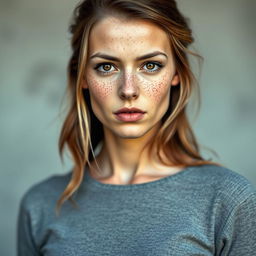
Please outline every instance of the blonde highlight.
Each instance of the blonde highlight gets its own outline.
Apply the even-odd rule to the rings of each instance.
[[[85,77],[84,72],[87,60],[88,44],[89,35],[93,25],[108,15],[115,15],[132,18],[144,19],[154,23],[161,27],[169,35],[170,41],[173,51],[175,62],[180,79],[180,85],[175,88],[170,97],[170,105],[166,114],[162,119],[162,125],[159,131],[149,144],[149,152],[156,148],[158,157],[163,164],[170,166],[193,166],[207,164],[221,165],[209,160],[205,160],[200,154],[200,149],[186,115],[186,108],[193,91],[198,91],[198,101],[200,101],[199,87],[190,66],[187,55],[189,54],[196,57],[201,58],[199,55],[189,50],[188,47],[193,41],[192,32],[186,20],[179,11],[174,0],[162,0],[158,1],[146,0],[137,1],[129,0],[84,0],[76,7],[70,29],[72,37],[71,43],[73,52],[68,65],[68,88],[71,104],[65,120],[62,127],[59,139],[59,152],[62,159],[65,145],[67,146],[72,156],[74,164],[71,179],[58,201],[56,207],[56,214],[58,215],[62,205],[66,200],[70,200],[74,204],[72,196],[78,189],[83,179],[84,175],[85,165],[90,163],[92,157],[95,159],[94,149],[103,137],[101,128],[101,124],[98,124],[90,107],[90,101],[87,90],[82,87]],[[97,129],[92,128],[97,125]]]

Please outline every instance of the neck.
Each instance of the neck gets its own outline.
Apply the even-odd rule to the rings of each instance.
[[[148,167],[153,165],[155,160],[154,154],[149,155],[149,144],[155,135],[159,127],[155,127],[149,131],[145,135],[138,138],[124,138],[118,137],[112,133],[108,130],[104,129],[104,139],[102,147],[96,158],[96,164],[94,160],[92,163],[92,171],[97,173],[97,163],[100,168],[100,174],[95,174],[104,179],[110,178],[118,183],[126,183],[132,180],[135,176],[143,175],[146,169],[149,170]]]

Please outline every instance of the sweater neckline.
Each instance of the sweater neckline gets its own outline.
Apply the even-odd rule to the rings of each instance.
[[[187,166],[178,172],[164,177],[159,179],[143,183],[129,184],[124,185],[118,184],[103,183],[97,180],[93,177],[90,174],[86,166],[84,170],[85,174],[84,180],[85,184],[94,186],[100,188],[105,189],[124,190],[145,188],[163,184],[169,181],[170,180],[174,180],[184,175],[193,169],[194,166]]]

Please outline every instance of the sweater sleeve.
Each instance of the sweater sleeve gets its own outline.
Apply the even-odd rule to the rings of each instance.
[[[218,255],[223,256],[238,256],[236,255],[250,256],[255,255],[256,247],[256,192],[254,191],[253,193],[240,203],[232,210],[222,231],[219,243],[219,251]]]
[[[27,205],[26,201],[26,197],[23,197],[20,204],[18,216],[17,235],[17,255],[20,256],[35,256],[40,255],[36,247],[32,233],[32,223],[30,214]]]

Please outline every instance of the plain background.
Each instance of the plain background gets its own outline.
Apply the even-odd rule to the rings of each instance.
[[[72,0],[0,0],[0,144],[0,161],[1,165],[0,192],[1,215],[0,222],[0,256],[7,256],[15,255],[16,239],[16,225],[19,203],[22,196],[29,187],[51,175],[64,173],[70,170],[71,162],[67,157],[62,167],[58,153],[57,142],[62,120],[59,116],[60,104],[65,91],[66,83],[66,67],[70,52],[67,28],[73,9],[78,1]],[[200,143],[218,152],[219,158],[213,156],[203,149],[203,156],[209,156],[233,170],[247,177],[252,183],[256,184],[256,156],[255,151],[256,135],[256,89],[255,85],[256,77],[255,16],[256,0],[178,0],[179,5],[184,14],[190,18],[196,41],[195,48],[205,58],[200,81],[202,100],[201,111],[197,120],[192,125]]]

